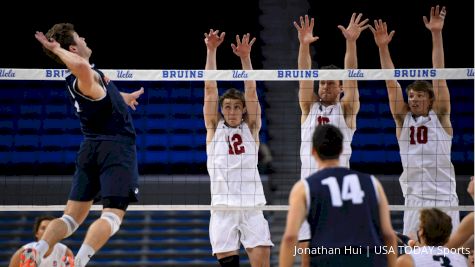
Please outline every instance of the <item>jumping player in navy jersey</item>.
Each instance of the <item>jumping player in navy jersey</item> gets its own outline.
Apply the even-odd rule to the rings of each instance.
[[[92,51],[87,45],[84,38],[79,36],[75,30],[73,25],[68,23],[61,23],[53,26],[46,35],[41,32],[36,32],[35,37],[42,44],[47,55],[68,68],[69,72],[66,78],[68,93],[73,103],[76,113],[80,120],[81,128],[84,138],[79,150],[76,161],[76,169],[73,179],[69,199],[62,217],[54,220],[50,223],[40,241],[31,249],[24,251],[24,266],[38,266],[47,250],[59,241],[71,235],[86,218],[94,199],[102,198],[103,210],[100,218],[95,221],[89,228],[84,241],[75,258],[75,267],[85,267],[92,256],[106,243],[108,239],[118,231],[129,203],[137,201],[138,193],[138,174],[135,141],[136,136],[128,106],[134,109],[138,104],[137,100],[143,92],[143,88],[130,94],[119,92],[117,88],[103,73],[92,66],[89,61]]]
[[[387,198],[379,181],[372,175],[357,172],[344,167],[339,167],[339,162],[343,147],[343,135],[337,127],[330,124],[324,124],[316,127],[312,140],[313,145],[312,154],[319,166],[319,170],[306,179],[301,180],[294,185],[289,198],[289,209],[285,232],[281,243],[279,263],[281,267],[293,267],[294,257],[298,254],[310,254],[310,266],[395,266],[396,257],[396,238],[391,224]],[[309,223],[311,235],[310,246],[306,249],[297,249],[297,244],[299,229],[305,220]]]

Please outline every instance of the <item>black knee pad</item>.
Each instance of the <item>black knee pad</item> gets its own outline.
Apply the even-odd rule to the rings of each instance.
[[[239,267],[239,255],[232,255],[234,256],[229,256],[218,260],[221,266],[224,267]]]
[[[109,197],[103,197],[102,200],[103,204],[103,208],[111,208],[118,209],[126,211],[127,208],[129,204],[129,198],[127,197],[121,197],[111,196]]]

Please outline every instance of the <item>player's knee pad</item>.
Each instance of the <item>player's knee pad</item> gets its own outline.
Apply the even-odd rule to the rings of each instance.
[[[219,259],[220,266],[225,267],[239,267],[239,255],[234,255]]]
[[[72,216],[64,214],[63,215],[60,219],[61,220],[66,223],[67,228],[67,232],[65,238],[70,236],[71,235],[78,229],[79,225]]]
[[[107,211],[102,213],[101,218],[102,219],[106,220],[110,225],[111,229],[111,234],[110,236],[114,235],[119,229],[121,224],[121,220],[119,217],[119,216],[112,212],[107,212]]]

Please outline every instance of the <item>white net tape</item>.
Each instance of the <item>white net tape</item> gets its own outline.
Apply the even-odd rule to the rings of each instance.
[[[474,68],[459,68],[431,69],[427,68],[425,69],[364,69],[342,70],[298,70],[292,69],[270,70],[131,70],[127,69],[119,70],[102,70],[110,79],[122,81],[138,81],[142,80],[151,81],[201,81],[208,80],[231,81],[251,80],[262,81],[286,81],[309,80],[389,80],[393,79],[402,80],[449,79],[451,80],[466,79],[474,79]],[[68,71],[64,69],[24,69],[0,68],[0,80],[63,80]]]

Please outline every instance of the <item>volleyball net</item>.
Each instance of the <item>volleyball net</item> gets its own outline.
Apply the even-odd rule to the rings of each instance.
[[[361,108],[357,116],[357,125],[352,142],[351,167],[360,171],[375,174],[382,182],[393,210],[405,210],[398,178],[402,171],[394,121],[390,112],[388,97],[384,80],[399,80],[404,91],[408,83],[415,80],[447,80],[451,97],[451,121],[454,130],[451,157],[455,169],[460,206],[451,208],[461,210],[473,210],[473,203],[466,193],[466,187],[473,171],[474,97],[474,68],[453,68],[449,69],[408,69],[304,70],[102,70],[123,92],[131,92],[144,86],[145,92],[140,98],[137,110],[131,112],[137,134],[137,150],[140,179],[140,202],[130,206],[130,210],[199,210],[222,209],[256,209],[255,207],[210,207],[210,180],[206,165],[206,130],[203,118],[204,80],[217,80],[220,95],[226,90],[232,87],[243,90],[243,81],[256,80],[259,100],[262,110],[262,127],[260,133],[261,148],[256,158],[268,205],[257,209],[283,211],[287,209],[288,194],[292,185],[300,179],[300,110],[298,106],[298,80],[357,80]],[[0,197],[0,210],[6,211],[39,210],[62,210],[67,199],[74,170],[76,154],[82,139],[79,122],[75,116],[65,88],[64,78],[68,71],[61,69],[0,69],[0,169]],[[282,81],[291,88],[282,89]]]

